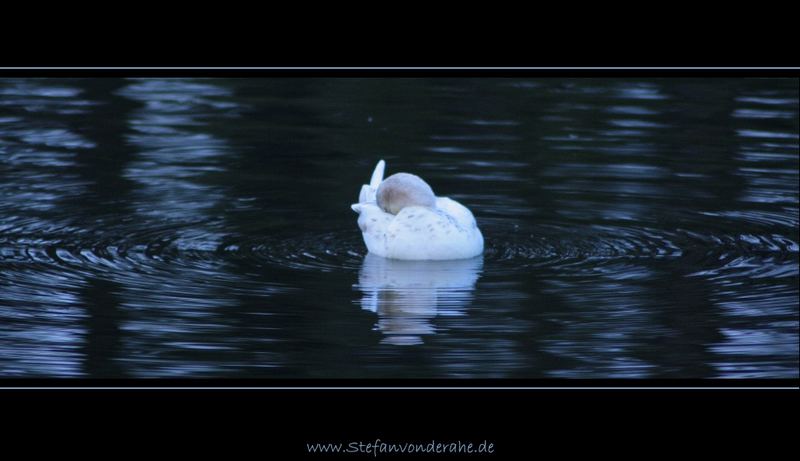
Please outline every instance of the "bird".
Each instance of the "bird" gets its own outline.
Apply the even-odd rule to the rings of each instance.
[[[437,197],[430,186],[419,176],[402,172],[383,178],[386,165],[385,160],[379,160],[368,183],[361,186],[358,202],[350,206],[358,214],[358,225],[369,253],[385,258],[405,260],[451,260],[472,258],[483,254],[484,239],[471,210],[449,197]]]

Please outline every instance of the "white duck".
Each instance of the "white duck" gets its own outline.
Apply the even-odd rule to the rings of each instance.
[[[381,159],[373,172],[370,184],[362,186],[358,202],[350,207],[359,214],[358,223],[369,252],[387,258],[409,260],[443,260],[471,258],[481,254],[483,250],[484,240],[472,214],[466,207],[447,197],[436,197],[428,184],[418,176],[406,173],[397,173],[383,180],[385,162]]]

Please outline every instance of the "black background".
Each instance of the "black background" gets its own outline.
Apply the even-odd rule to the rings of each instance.
[[[20,443],[25,452],[82,453],[97,452],[113,457],[150,457],[168,447],[182,454],[224,455],[225,459],[237,459],[246,452],[260,459],[326,459],[334,456],[306,455],[305,443],[365,441],[416,442],[488,439],[496,445],[496,454],[477,459],[532,459],[580,456],[684,457],[704,452],[718,457],[755,450],[760,458],[769,459],[794,445],[797,390],[771,390],[341,390],[182,390],[3,390],[0,394],[6,426],[3,439],[12,446]],[[366,455],[348,455],[353,459],[368,459]]]

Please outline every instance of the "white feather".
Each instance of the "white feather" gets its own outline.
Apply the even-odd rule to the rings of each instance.
[[[407,206],[394,215],[383,211],[375,201],[376,193],[383,179],[385,163],[382,159],[376,166],[369,185],[363,185],[359,195],[359,203],[350,207],[359,214],[358,224],[369,252],[383,257],[408,260],[442,260],[471,258],[483,252],[484,240],[473,215],[468,209],[456,201],[446,197],[437,197],[435,207],[419,206]]]
[[[376,166],[371,177],[370,184],[370,188],[377,190],[380,184],[383,180],[385,167],[385,160],[380,160]]]
[[[359,195],[359,204],[371,203],[376,201],[376,196],[377,190],[383,180],[383,177],[385,168],[385,164],[384,160],[380,160],[376,166],[371,177],[369,184],[362,185]],[[361,208],[358,204],[354,204],[350,207],[359,214],[361,212]]]

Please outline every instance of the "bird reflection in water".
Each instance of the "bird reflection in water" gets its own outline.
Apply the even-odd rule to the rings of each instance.
[[[361,301],[362,308],[374,312],[378,315],[377,327],[385,336],[381,343],[396,345],[421,345],[423,336],[435,334],[436,330],[432,322],[436,316],[461,316],[472,299],[474,289],[483,265],[483,256],[461,260],[431,261],[412,261],[388,259],[368,253],[361,267],[357,288],[363,293]]]

